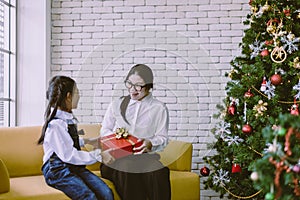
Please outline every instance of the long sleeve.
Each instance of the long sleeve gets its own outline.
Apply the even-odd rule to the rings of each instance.
[[[70,136],[67,130],[67,124],[62,123],[62,120],[58,119],[59,120],[53,120],[50,122],[46,132],[44,143],[44,148],[45,154],[48,158],[52,153],[52,152],[56,153],[59,158],[64,162],[76,165],[87,165],[92,164],[98,161],[101,161],[100,155],[96,155],[100,153],[98,152],[89,152],[77,150],[77,149],[73,147],[73,141]],[[48,159],[44,158],[44,162]]]
[[[163,109],[156,115],[157,119],[157,124],[155,132],[153,137],[149,138],[152,144],[152,151],[161,151],[167,145],[168,141],[168,133],[169,119],[169,115],[168,110],[166,106],[163,106]]]

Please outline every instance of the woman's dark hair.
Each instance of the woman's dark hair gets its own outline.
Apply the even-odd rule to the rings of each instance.
[[[46,97],[48,101],[48,104],[44,115],[45,119],[45,122],[43,126],[41,136],[38,141],[38,144],[42,144],[44,140],[46,130],[49,123],[55,116],[57,111],[58,107],[60,107],[60,109],[65,110],[67,109],[65,102],[68,93],[73,93],[73,89],[76,84],[74,80],[68,77],[64,76],[54,76],[49,82],[49,86],[47,91],[46,93]],[[53,108],[52,112],[51,113],[51,108]]]
[[[147,65],[143,64],[138,64],[136,65],[135,65],[131,68],[126,77],[125,82],[131,75],[135,74],[139,75],[144,81],[146,85],[145,84],[145,89],[149,91],[149,90],[153,88],[153,73],[152,71]],[[121,114],[124,120],[129,124],[129,123],[126,118],[125,114],[130,100],[130,95],[126,96],[124,96],[120,106]]]

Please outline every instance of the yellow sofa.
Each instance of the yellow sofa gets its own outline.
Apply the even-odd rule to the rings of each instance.
[[[45,182],[41,171],[43,151],[41,145],[37,145],[37,139],[39,138],[41,130],[41,126],[34,126],[30,127],[18,127],[0,128],[0,200],[6,199],[13,200],[24,199],[33,200],[57,200],[70,199],[59,191],[48,186]],[[171,195],[172,200],[196,200],[200,199],[200,179],[198,174],[191,172],[192,146],[190,143],[179,141],[170,141],[170,142],[163,152],[160,153],[161,157],[161,162],[168,166],[170,169]],[[94,137],[98,135],[100,129],[100,125],[84,124],[79,125],[79,129],[84,129],[85,133],[86,133],[84,137]],[[113,191],[116,200],[119,200],[120,198],[115,190],[114,185],[109,180],[103,179]],[[100,163],[88,166],[88,168],[98,175],[100,176],[99,168]]]

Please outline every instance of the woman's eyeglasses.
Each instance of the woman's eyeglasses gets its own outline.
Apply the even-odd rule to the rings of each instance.
[[[131,89],[133,86],[136,91],[141,91],[142,89],[142,88],[146,87],[146,83],[145,85],[133,84],[128,80],[126,80],[125,83],[126,88]]]

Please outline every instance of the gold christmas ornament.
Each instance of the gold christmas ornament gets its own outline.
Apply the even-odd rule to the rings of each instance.
[[[297,58],[294,58],[293,65],[294,68],[299,69],[300,69],[300,66],[299,57],[295,57]]]
[[[225,108],[220,114],[220,119],[224,119],[225,118],[227,114],[227,110]]]
[[[234,69],[231,69],[231,70],[228,74],[229,77],[232,78],[233,78],[233,74],[237,73],[238,72]]]
[[[262,11],[265,12],[272,10],[271,9],[271,7],[272,6],[268,5],[268,1],[267,0],[265,4],[262,8]]]
[[[275,26],[271,24],[272,25],[267,26],[267,32],[271,34],[275,33],[276,29],[276,26]]]
[[[276,29],[280,29],[281,28],[279,24],[280,22],[279,20],[275,18],[276,19],[270,19],[267,23],[267,32],[271,34],[273,34],[278,30]],[[276,26],[277,24],[278,26],[278,27]]]
[[[266,102],[261,101],[263,100],[259,100],[257,106],[256,104],[253,108],[253,110],[257,111],[256,112],[255,116],[258,117],[263,115],[263,114],[267,109],[267,107],[265,107],[269,104]]]
[[[276,63],[281,63],[285,61],[287,57],[287,54],[283,47],[280,47],[276,46],[271,53],[271,60]]]
[[[252,6],[251,8],[251,12],[254,13],[256,13],[258,9],[256,6]]]

